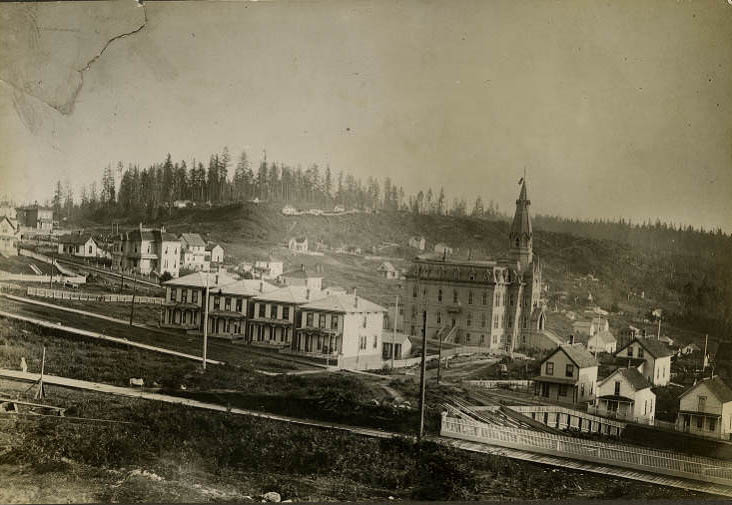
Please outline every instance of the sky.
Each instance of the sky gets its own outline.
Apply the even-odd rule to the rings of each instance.
[[[21,201],[50,198],[56,180],[68,178],[76,187],[100,178],[103,166],[119,161],[147,166],[171,154],[175,160],[204,159],[228,146],[235,159],[243,148],[256,163],[265,149],[269,160],[304,166],[314,163],[360,176],[390,177],[408,193],[429,187],[472,200],[478,195],[512,211],[518,192],[517,182],[526,170],[533,212],[577,218],[647,218],[732,231],[732,4],[726,0],[632,1],[516,0],[229,2],[148,2],[141,9],[132,1],[0,5],[0,20],[16,29],[2,40],[0,96],[0,193]],[[148,22],[136,33],[114,40],[87,66],[111,36],[136,29],[146,14]],[[83,84],[72,98],[83,73]]]

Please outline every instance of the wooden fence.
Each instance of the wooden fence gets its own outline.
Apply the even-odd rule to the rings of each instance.
[[[131,303],[133,295],[83,293],[70,291],[28,287],[27,295],[37,297],[68,300],[91,301],[110,303]],[[135,303],[142,304],[163,305],[166,299],[159,297],[152,297],[135,295]]]
[[[0,281],[6,282],[7,281],[24,282],[47,283],[51,282],[59,284],[64,284],[68,283],[73,284],[82,284],[86,283],[86,278],[83,276],[74,276],[76,277],[55,275],[52,277],[48,275],[15,274],[3,272],[0,272]]]
[[[634,469],[657,474],[662,474],[732,486],[732,461],[692,456],[628,445],[599,442],[529,430],[495,426],[482,423],[468,421],[455,417],[448,417],[447,413],[442,413],[441,436],[456,438],[557,456]]]

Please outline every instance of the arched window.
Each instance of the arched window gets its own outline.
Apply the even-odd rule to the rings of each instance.
[[[437,300],[438,302],[442,302],[443,292],[441,288],[439,290],[438,288],[438,293]]]
[[[468,304],[472,304],[473,302],[473,295],[472,291],[469,291],[468,296]]]

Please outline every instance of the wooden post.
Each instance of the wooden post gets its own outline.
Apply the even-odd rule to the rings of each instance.
[[[43,399],[45,396],[43,379],[45,367],[45,359],[46,349],[44,345],[43,350],[41,372],[40,378],[37,383],[39,387],[35,395],[35,399]]]
[[[209,273],[206,273],[206,283],[204,301],[204,317],[203,340],[202,370],[206,371],[207,351],[207,336],[208,316],[209,294]]]
[[[395,359],[396,337],[397,333],[398,319],[398,315],[399,295],[396,295],[394,318],[394,322],[393,339],[391,348],[392,360],[392,364],[391,368],[394,369]]]
[[[437,379],[437,383],[440,384],[441,376],[441,361],[442,343],[443,337],[441,331],[438,331],[438,362]]]
[[[427,311],[424,309],[423,314],[422,337],[423,337],[420,382],[420,400],[419,398],[420,416],[418,438],[420,441],[424,435],[425,399],[426,399],[426,366],[427,344],[426,338],[427,332],[426,328],[427,318]]]
[[[136,273],[135,271],[133,282],[133,292],[131,302],[130,325],[131,326],[133,325],[134,307],[136,291]]]

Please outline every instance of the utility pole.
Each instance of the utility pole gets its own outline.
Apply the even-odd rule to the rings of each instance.
[[[395,357],[395,351],[397,331],[398,321],[398,314],[399,296],[397,293],[395,302],[394,323],[393,333],[392,350],[392,369],[394,369]]]
[[[443,338],[442,333],[439,329],[437,334],[438,338],[438,360],[437,379],[437,383],[440,384],[441,376],[441,360],[442,342]]]
[[[205,372],[206,368],[207,354],[207,336],[208,316],[209,294],[209,273],[207,272],[205,273],[206,281],[204,301],[204,313],[203,346],[203,353],[202,368]]]
[[[420,411],[420,423],[419,427],[418,440],[422,440],[424,433],[425,406],[426,392],[426,366],[427,344],[427,332],[426,328],[427,318],[427,311],[423,309],[422,335],[423,339],[422,348],[421,373],[420,378],[420,399],[419,403]]]
[[[136,271],[134,275],[133,286],[133,291],[131,303],[130,323],[129,323],[131,327],[133,325],[134,309],[135,298],[136,292]]]
[[[702,377],[705,367],[705,366],[707,359],[707,348],[708,338],[708,334],[705,334],[705,341],[704,352],[702,360]]]
[[[661,318],[659,315],[658,322],[657,339],[658,340],[660,340],[661,322]]]

